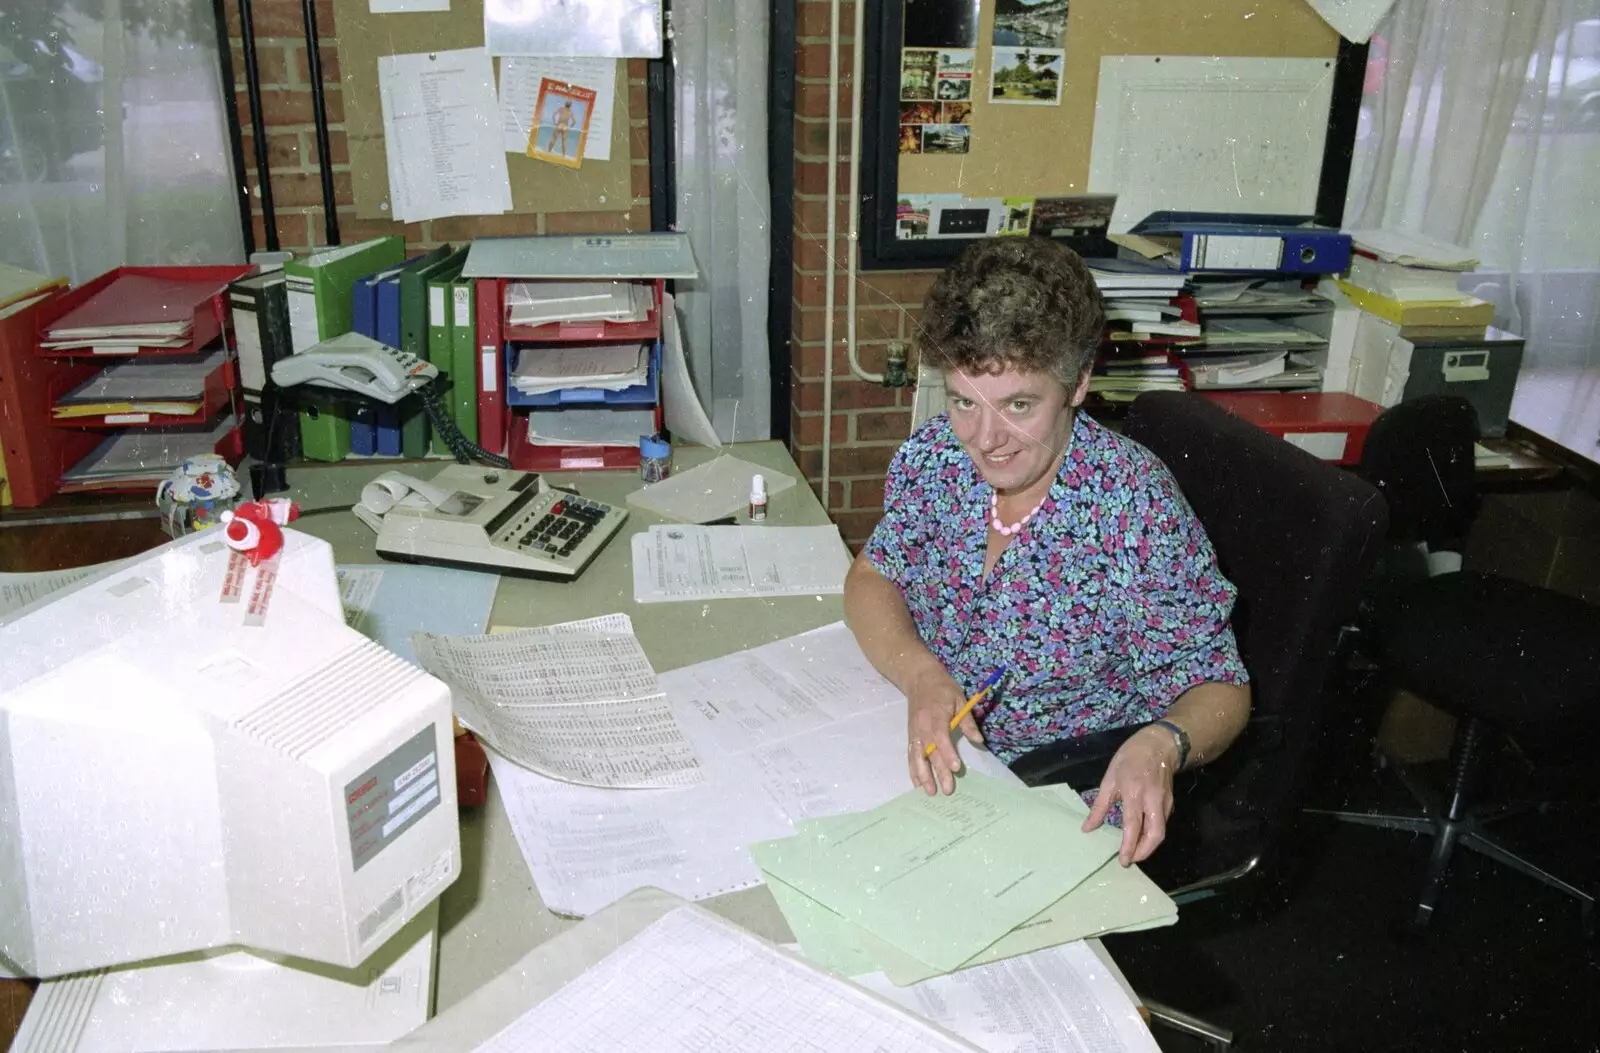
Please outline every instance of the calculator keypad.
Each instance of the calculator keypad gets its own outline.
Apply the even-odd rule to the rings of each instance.
[[[554,558],[569,558],[609,513],[608,507],[576,496],[562,495],[541,515],[536,513],[527,521],[513,528],[515,546],[524,550]]]

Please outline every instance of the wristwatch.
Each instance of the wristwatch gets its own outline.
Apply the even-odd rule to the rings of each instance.
[[[1186,764],[1190,751],[1190,743],[1189,736],[1183,728],[1168,720],[1163,719],[1152,722],[1151,726],[1164,728],[1172,734],[1179,752],[1179,758],[1176,770],[1181,772]]]

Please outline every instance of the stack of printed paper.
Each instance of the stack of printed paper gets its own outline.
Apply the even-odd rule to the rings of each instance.
[[[870,811],[796,823],[797,837],[751,845],[751,853],[808,957],[846,976],[880,972],[899,985],[1112,931],[1146,928],[1176,921],[1176,907],[1144,874],[1114,861],[1121,834],[1107,826],[1086,834],[1080,829],[1086,810],[1071,791],[1031,790],[969,773],[950,797],[912,791]]]
[[[664,693],[625,615],[617,614],[575,622],[492,635],[448,637],[416,632],[411,639],[419,664],[450,686],[457,719],[498,752],[521,766],[568,783],[615,788],[680,787],[701,783],[705,774],[695,749],[666,703]]]
[[[538,394],[570,388],[620,390],[646,383],[648,377],[649,349],[645,344],[588,344],[525,347],[520,350],[510,379],[512,385],[525,394]]]
[[[540,281],[511,283],[506,290],[507,321],[514,325],[535,325],[553,322],[594,321],[641,322],[647,319],[654,301],[650,287],[634,282],[620,281],[566,282]]]

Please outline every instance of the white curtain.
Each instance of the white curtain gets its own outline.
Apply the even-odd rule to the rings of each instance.
[[[124,5],[123,0],[17,0],[0,13],[0,261],[81,282],[122,264],[207,264],[241,262],[245,256],[223,107],[214,19],[209,0],[178,0]]]
[[[1526,365],[1600,365],[1600,48],[1600,0],[1450,0],[1399,0],[1374,36],[1345,216],[1348,229],[1381,227],[1420,232],[1470,247],[1483,259],[1482,271],[1463,280],[1463,288],[1498,304],[1497,324],[1527,337]]]
[[[769,240],[767,138],[768,4],[748,0],[676,0],[672,12],[677,131],[677,229],[688,232],[701,276],[695,282],[677,282],[683,337],[696,388],[708,405],[718,434],[725,442],[770,438],[771,394],[767,331]]]

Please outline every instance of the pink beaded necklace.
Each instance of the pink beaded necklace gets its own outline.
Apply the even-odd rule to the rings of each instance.
[[[990,502],[990,523],[994,530],[1003,536],[1013,536],[1019,533],[1028,522],[1038,513],[1049,496],[1049,488],[1031,510],[1014,523],[1006,524],[1001,521],[998,511],[998,494],[991,489]],[[1067,446],[1062,455],[1062,462],[1058,462],[1056,471],[1060,472],[1060,463],[1064,463],[1072,448],[1074,433],[1069,431]]]

